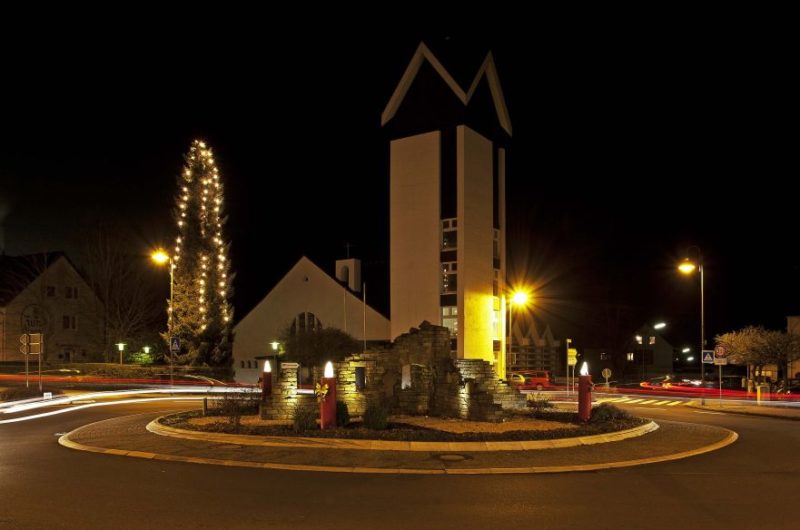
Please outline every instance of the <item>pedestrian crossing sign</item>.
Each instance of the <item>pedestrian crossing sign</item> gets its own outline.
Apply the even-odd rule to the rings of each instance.
[[[707,364],[714,364],[714,356],[713,358],[714,351],[712,350],[703,350],[702,353],[702,363]]]

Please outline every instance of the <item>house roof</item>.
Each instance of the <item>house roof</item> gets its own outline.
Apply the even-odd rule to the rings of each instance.
[[[481,81],[485,77],[488,84],[498,121],[505,132],[510,136],[512,135],[512,128],[509,115],[492,54],[488,53],[475,75],[469,88],[464,90],[438,59],[424,43],[420,43],[416,51],[381,116],[381,126],[386,125],[396,114],[418,74],[422,65],[427,61],[465,107],[469,105]]]
[[[31,283],[61,257],[67,258],[63,252],[58,251],[18,256],[12,256],[0,255],[0,306],[6,306]]]

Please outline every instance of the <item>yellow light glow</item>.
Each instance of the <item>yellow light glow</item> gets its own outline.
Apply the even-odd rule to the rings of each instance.
[[[333,366],[331,361],[328,361],[325,366],[324,369],[324,377],[327,378],[333,378],[334,376]]]
[[[687,258],[679,264],[678,269],[681,273],[686,274],[691,274],[697,268],[695,264]]]
[[[169,261],[170,257],[164,249],[158,249],[151,254],[151,259],[155,262],[159,264],[164,264]]]
[[[529,299],[529,295],[525,292],[521,291],[517,291],[512,294],[511,301],[513,305],[522,306],[526,305]]]
[[[270,344],[273,350],[273,351],[277,351],[279,347],[280,343],[278,341],[274,341],[270,343]]]

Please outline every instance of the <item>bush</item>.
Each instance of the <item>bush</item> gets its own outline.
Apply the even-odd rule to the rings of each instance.
[[[348,407],[346,403],[342,401],[336,401],[336,425],[343,427],[348,425],[350,421],[350,417]]]
[[[295,432],[302,432],[308,430],[312,430],[317,428],[317,421],[319,417],[319,410],[318,406],[311,404],[296,406],[294,413],[293,422],[293,428]]]
[[[241,419],[242,415],[248,415],[257,413],[258,409],[258,400],[252,395],[247,395],[243,397],[233,395],[226,393],[219,404],[218,409],[220,415],[228,417],[229,423],[237,433],[241,424]]]
[[[590,421],[592,423],[599,423],[622,420],[627,420],[631,418],[631,415],[615,406],[608,403],[603,403],[593,409],[591,414]]]
[[[50,388],[44,387],[43,391],[39,391],[38,386],[38,382],[28,387],[23,386],[0,389],[0,401],[13,401],[34,398],[43,398],[43,392],[52,392],[54,396],[61,393],[59,390],[55,390]]]
[[[363,423],[364,427],[374,430],[385,430],[388,424],[388,412],[387,408],[380,404],[374,403],[370,403],[367,407],[363,415]]]
[[[528,396],[527,406],[532,409],[534,417],[538,416],[546,410],[553,408],[554,406],[545,396],[540,393],[536,393]]]

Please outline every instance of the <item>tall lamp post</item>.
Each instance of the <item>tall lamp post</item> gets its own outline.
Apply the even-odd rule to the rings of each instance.
[[[158,249],[151,254],[151,259],[159,265],[167,264],[169,268],[170,280],[170,298],[168,312],[168,335],[170,338],[170,346],[168,350],[169,354],[170,380],[170,387],[174,386],[173,377],[173,354],[171,349],[172,345],[171,344],[173,332],[173,315],[174,309],[173,305],[174,287],[174,265],[170,256],[164,249]]]
[[[520,290],[513,291],[513,293],[510,300],[509,315],[508,352],[513,355],[513,350],[512,346],[513,338],[513,330],[512,323],[513,307],[516,306],[523,307],[527,305],[529,298],[528,293]],[[516,361],[516,357],[512,358]],[[506,362],[508,365],[508,358]]]
[[[705,348],[705,330],[704,307],[704,275],[703,258],[700,249],[696,246],[692,246],[687,251],[687,257],[678,265],[678,270],[682,273],[687,275],[691,274],[697,269],[699,269],[700,281],[700,311],[701,315],[700,346],[701,386],[704,381],[704,374],[703,351]],[[694,248],[696,249],[698,258],[695,262],[688,257],[688,251]]]

